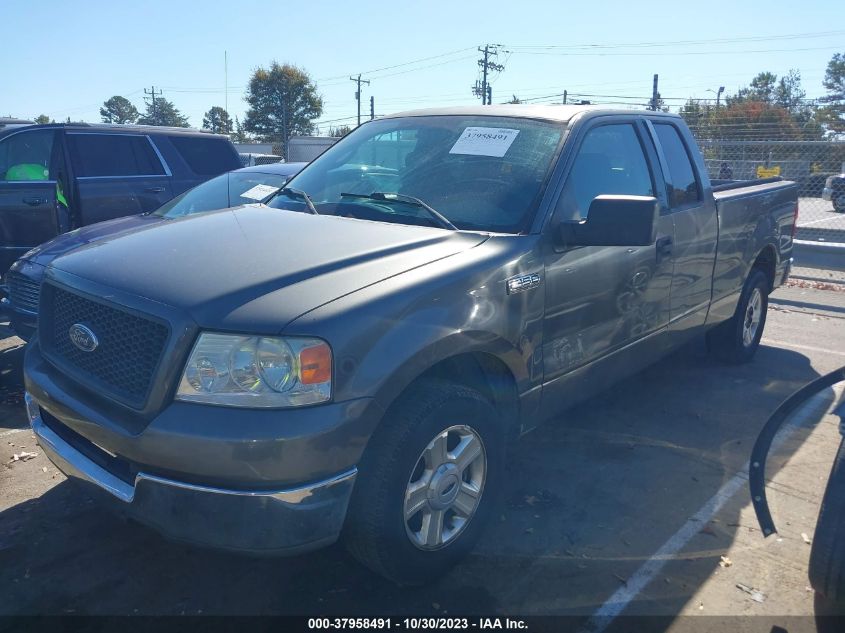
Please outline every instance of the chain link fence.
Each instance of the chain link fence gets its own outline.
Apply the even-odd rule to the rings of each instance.
[[[845,211],[842,206],[844,192],[838,193],[838,184],[832,197],[841,196],[837,205],[843,211],[837,212],[833,200],[823,199],[823,192],[829,177],[835,177],[845,172],[845,141],[829,140],[738,140],[734,138],[721,139],[712,137],[698,139],[711,180],[779,177],[796,182],[799,187],[799,209],[796,239],[816,242],[845,243]]]

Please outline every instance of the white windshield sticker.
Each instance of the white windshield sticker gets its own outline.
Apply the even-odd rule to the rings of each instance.
[[[240,194],[240,197],[255,200],[262,200],[266,198],[277,191],[280,188],[269,185],[259,184]]]
[[[518,134],[520,130],[511,129],[480,127],[467,127],[450,150],[449,154],[460,154],[499,157],[503,157],[506,153]]]

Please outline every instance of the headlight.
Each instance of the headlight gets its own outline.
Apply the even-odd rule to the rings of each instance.
[[[329,345],[320,339],[293,337],[261,337],[211,333],[201,333],[188,359],[176,396],[177,400],[241,407],[288,407],[315,404],[329,400],[331,396],[332,354]]]

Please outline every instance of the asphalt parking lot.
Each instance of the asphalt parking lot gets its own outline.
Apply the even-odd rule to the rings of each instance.
[[[795,389],[845,363],[845,292],[794,286],[778,290],[772,298],[763,343],[753,363],[738,367],[720,365],[708,356],[702,344],[692,345],[523,438],[514,449],[499,512],[470,558],[437,583],[423,588],[398,589],[358,565],[338,546],[297,558],[257,559],[197,549],[165,541],[150,530],[118,519],[87,500],[43,456],[25,425],[20,386],[21,341],[0,331],[0,575],[0,614],[285,614],[336,615],[438,614],[575,615],[592,630],[602,630],[616,613],[660,615],[767,615],[775,619],[814,613],[814,598],[805,573],[819,504],[838,442],[837,417],[810,416],[783,442],[769,464],[770,500],[780,534],[764,540],[753,517],[743,472],[756,435],[774,408]],[[13,460],[21,451],[39,453],[33,459]],[[812,404],[827,407],[840,391]]]
[[[832,203],[821,198],[801,197],[799,201],[799,212],[797,220],[797,238],[814,241],[833,242],[842,243],[845,239],[845,214],[835,212]]]

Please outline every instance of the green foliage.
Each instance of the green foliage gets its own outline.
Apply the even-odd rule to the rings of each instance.
[[[180,113],[173,103],[162,97],[156,97],[155,99],[146,102],[146,113],[138,118],[138,123],[144,125],[183,127],[189,127],[188,118]]]
[[[121,96],[115,95],[107,100],[99,110],[103,123],[124,124],[136,123],[139,117],[139,113],[135,106],[127,99]]]
[[[679,112],[699,139],[743,140],[817,140],[823,138],[824,130],[816,116],[816,110],[806,99],[806,94],[801,85],[800,73],[796,70],[792,70],[780,78],[772,72],[761,72],[753,78],[748,86],[739,89],[736,94],[727,96],[725,100],[726,105],[720,107],[697,100],[688,100]]]
[[[314,121],[322,115],[323,101],[308,73],[297,67],[287,64],[281,65],[274,61],[268,69],[260,67],[255,70],[249,82],[245,98],[249,106],[244,123],[245,131],[250,132],[265,142],[279,140],[286,146],[288,138],[293,135],[307,135],[313,133],[315,128]]]
[[[828,94],[822,99],[826,105],[819,109],[819,120],[836,134],[845,133],[845,53],[835,53],[828,64],[823,84]]]
[[[352,131],[352,128],[348,125],[342,125],[344,126],[332,127],[329,128],[329,136],[336,137],[340,138],[346,135]]]
[[[215,106],[205,113],[203,120],[202,127],[215,133],[224,134],[230,134],[233,130],[233,123],[227,111],[223,107]]]
[[[236,143],[249,143],[253,140],[250,136],[245,130],[243,124],[236,115],[234,126],[234,130],[232,134],[232,141]]]
[[[506,103],[511,104],[520,104],[523,102],[516,96],[518,95],[513,94],[511,100]]]
[[[42,114],[36,117],[35,116],[34,122],[37,124],[47,124],[51,122],[50,118],[46,115]]]

